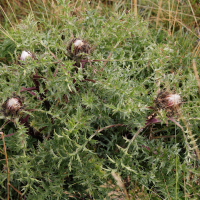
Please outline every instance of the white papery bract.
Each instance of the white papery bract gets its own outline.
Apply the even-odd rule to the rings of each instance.
[[[17,98],[13,97],[9,99],[8,100],[6,104],[8,110],[12,111],[16,111],[20,109],[21,107],[21,101]]]
[[[29,58],[28,57],[32,58],[32,54],[28,51],[22,51],[22,53],[20,57],[20,60],[25,61],[25,59]]]
[[[74,42],[74,46],[80,48],[82,48],[80,47],[84,45],[84,44],[82,40],[78,40],[78,39]]]
[[[181,103],[181,99],[180,95],[176,94],[171,94],[167,96],[166,98],[168,101],[167,107],[168,105],[168,107],[177,106]]]

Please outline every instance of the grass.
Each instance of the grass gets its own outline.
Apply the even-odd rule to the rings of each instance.
[[[0,175],[0,199],[138,199],[198,199],[200,195],[199,148],[199,121],[200,117],[199,96],[199,46],[195,29],[199,23],[199,9],[197,1],[153,1],[140,0],[92,1],[77,0],[73,2],[67,1],[27,1],[13,0],[12,2],[4,1],[1,8],[0,47],[1,75],[0,98],[1,104],[11,97],[19,95],[23,103],[23,107],[17,116],[5,116],[2,109],[0,122],[1,128],[0,153],[0,165],[2,173]],[[169,115],[167,108],[152,110],[159,92],[164,90],[180,94],[182,101],[177,115]],[[76,57],[75,61],[68,56],[67,47],[73,37],[85,39],[94,49],[91,54],[84,57]],[[30,51],[38,59],[28,59],[23,62],[18,60],[23,50]],[[147,123],[147,118],[154,114],[158,123]]]

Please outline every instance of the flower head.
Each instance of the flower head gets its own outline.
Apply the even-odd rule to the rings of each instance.
[[[157,111],[161,110],[165,110],[165,113],[166,111],[168,117],[171,116],[177,115],[179,110],[179,106],[181,103],[181,96],[178,94],[168,93],[170,92],[165,91],[161,91],[158,95],[156,99],[154,100],[155,104],[155,108]]]
[[[75,39],[74,46],[80,48],[84,45],[84,42],[81,40],[77,39],[76,41]]]
[[[25,59],[30,58],[28,57],[33,58],[33,55],[28,51],[22,51],[22,53],[20,57],[20,60],[25,61]]]
[[[167,105],[169,107],[173,107],[177,106],[181,103],[181,99],[180,95],[176,94],[169,94],[166,98],[168,102]]]
[[[8,100],[6,104],[8,110],[12,111],[16,111],[20,109],[22,104],[21,105],[21,101],[17,98],[13,97],[9,99]]]
[[[79,63],[81,59],[87,59],[88,55],[92,52],[93,48],[92,47],[86,40],[78,38],[74,38],[70,40],[68,46],[67,44],[67,48],[68,56],[72,59],[76,61],[76,65],[80,65],[80,63]]]
[[[10,98],[9,98],[4,102],[2,106],[4,114],[6,115],[4,116],[13,115],[17,115],[20,109],[22,109],[22,103],[20,97],[12,97]]]

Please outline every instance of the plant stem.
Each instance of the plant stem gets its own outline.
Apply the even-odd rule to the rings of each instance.
[[[28,91],[37,90],[37,88],[36,87],[24,88],[22,86],[22,90],[19,91],[21,92]]]
[[[102,128],[96,131],[99,133],[104,130],[109,128],[123,126],[127,126],[123,124],[117,124],[113,125],[110,125]]]
[[[0,132],[0,133],[2,136],[2,137],[4,148],[5,157],[6,161],[7,175],[7,200],[9,200],[9,173],[8,162],[6,148],[4,137],[4,136],[3,132]]]
[[[124,157],[128,151],[129,148],[132,143],[140,132],[142,132],[142,131],[146,126],[142,128],[141,128],[135,133],[133,137],[130,141],[125,151],[125,154],[122,156]]]
[[[183,113],[179,113],[181,114],[181,118],[184,124],[187,129],[187,131],[192,141],[192,143],[194,147],[197,157],[200,163],[200,153],[198,147],[194,138],[191,130],[188,124],[182,114]]]
[[[0,131],[4,128],[5,124],[6,125],[11,121],[9,120],[8,120],[1,126]]]
[[[167,186],[164,176],[162,172],[162,171],[161,169],[161,173],[163,177],[166,188],[169,199],[171,200],[171,199]]]
[[[22,197],[22,193],[20,192],[13,186],[9,183],[10,186],[19,194],[20,194],[21,198],[20,196],[20,200]]]
[[[177,159],[178,157],[176,153],[176,199],[178,199],[177,195],[178,181],[178,172]],[[177,143],[176,138],[177,134],[176,136],[176,123],[175,126],[175,145]],[[177,145],[176,147],[176,152],[177,150]]]

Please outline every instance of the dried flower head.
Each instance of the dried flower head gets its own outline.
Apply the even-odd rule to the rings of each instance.
[[[164,91],[163,91],[161,92],[160,92],[154,102],[155,102],[156,111],[157,110],[161,110],[161,109],[166,111],[167,115],[168,116],[172,116],[178,113],[178,110],[181,103],[181,96],[179,94],[175,94]]]
[[[9,98],[4,102],[2,106],[4,114],[6,115],[4,116],[13,115],[11,116],[16,116],[23,107],[22,106],[22,102],[20,97],[18,95],[17,97],[13,97]]]
[[[29,58],[33,58],[33,55],[28,51],[22,51],[22,53],[20,57],[20,60],[25,61],[25,59]]]

